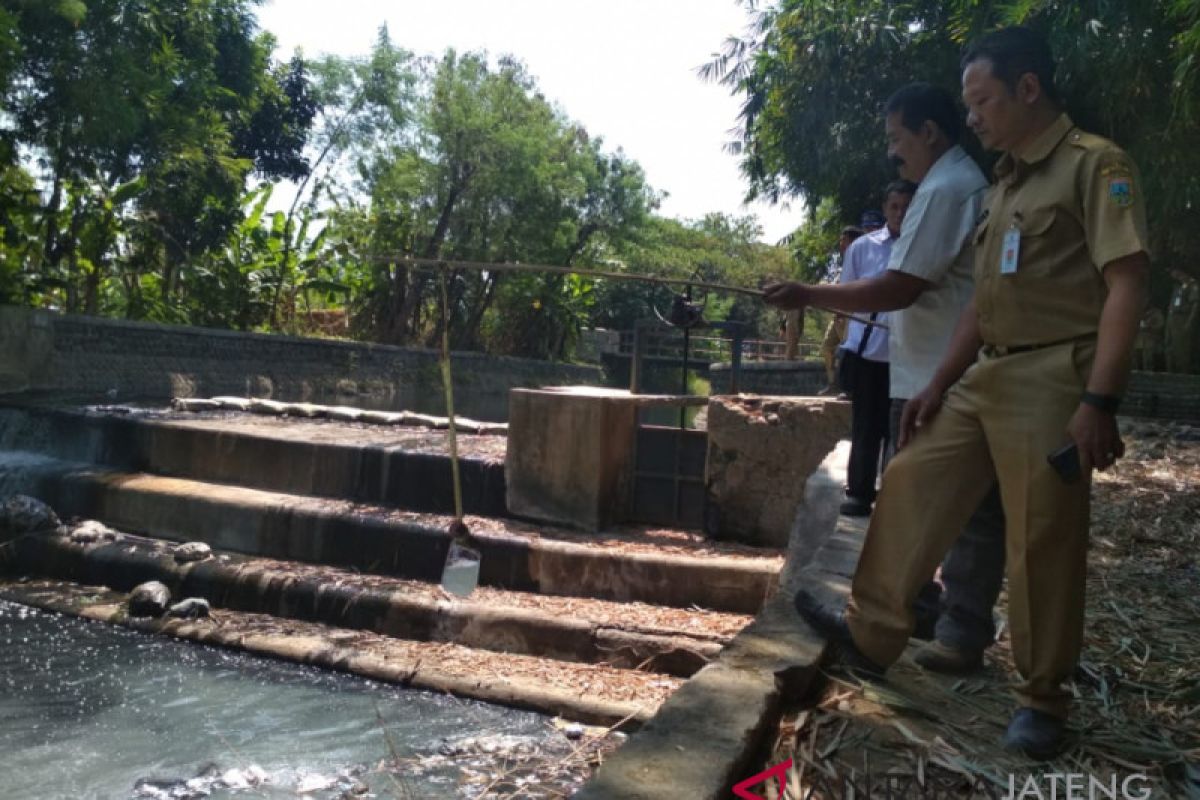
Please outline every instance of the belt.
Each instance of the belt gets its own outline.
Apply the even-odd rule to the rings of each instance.
[[[1095,333],[1082,336],[1073,337],[1042,343],[1007,346],[1003,345],[984,344],[981,349],[988,357],[1002,357],[1056,346],[1072,342],[1095,339]]]

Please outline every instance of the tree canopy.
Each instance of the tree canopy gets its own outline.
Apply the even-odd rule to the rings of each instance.
[[[802,196],[813,210],[826,198],[849,215],[878,204],[880,190],[894,174],[885,162],[881,107],[890,92],[917,79],[939,84],[959,95],[959,59],[965,45],[980,34],[1008,24],[1026,24],[1045,33],[1058,59],[1058,83],[1071,116],[1083,127],[1115,140],[1135,157],[1145,181],[1153,248],[1159,261],[1190,267],[1200,261],[1200,229],[1190,222],[1200,204],[1200,61],[1200,3],[1195,0],[1146,0],[1134,3],[1092,2],[937,0],[848,0],[832,4],[818,0],[742,0],[750,22],[744,34],[730,38],[703,72],[707,78],[721,81],[742,99],[740,135],[733,144],[754,194],[774,198],[791,195]],[[967,146],[985,162],[976,142]]]
[[[346,314],[354,337],[395,344],[431,344],[445,322],[455,347],[549,358],[569,358],[580,327],[601,324],[626,325],[650,315],[661,290],[561,275],[465,271],[450,276],[447,308],[442,306],[438,272],[406,263],[407,257],[585,266],[753,284],[791,270],[787,250],[757,244],[760,233],[752,221],[713,216],[692,222],[657,217],[659,197],[636,162],[591,134],[545,97],[521,61],[473,52],[418,55],[397,46],[383,27],[365,56],[275,59],[273,39],[257,27],[254,0],[0,0],[0,300],[68,310],[255,330],[302,330],[304,315],[313,310]],[[760,305],[723,299],[713,311],[767,324]]]

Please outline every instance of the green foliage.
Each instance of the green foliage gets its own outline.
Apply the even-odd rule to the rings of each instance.
[[[40,247],[23,247],[17,269],[29,300],[75,310],[167,319],[185,318],[184,273],[208,251],[220,247],[239,224],[245,181],[252,168],[269,177],[295,177],[305,170],[301,154],[312,109],[302,62],[273,68],[270,58],[273,40],[257,31],[252,9],[256,0],[177,0],[148,4],[131,0],[10,0],[0,12],[0,76],[8,87],[0,107],[0,155],[12,164],[18,151],[41,196],[35,207],[20,203],[25,229],[41,230]]]
[[[8,0],[0,5],[0,145],[0,300],[136,318],[254,330],[299,330],[302,312],[315,308],[346,309],[357,336],[383,342],[432,345],[446,322],[454,347],[545,358],[570,358],[579,329],[597,324],[624,327],[670,305],[671,292],[656,285],[591,280],[572,275],[466,271],[451,276],[446,307],[440,302],[437,271],[403,263],[409,257],[572,265],[747,286],[796,273],[786,248],[761,246],[753,219],[713,215],[688,224],[654,216],[659,200],[638,164],[589,133],[546,99],[524,65],[514,58],[448,51],[439,57],[419,57],[395,45],[383,27],[366,57],[273,62],[273,40],[256,29],[253,0]],[[769,334],[776,328],[756,298],[716,294],[704,299],[709,319],[741,319]]]
[[[964,44],[984,32],[1011,23],[1025,23],[1045,32],[1059,60],[1058,82],[1071,114],[1079,125],[1111,138],[1130,151],[1143,170],[1154,251],[1160,258],[1174,264],[1195,264],[1200,258],[1200,230],[1189,221],[1200,201],[1200,149],[1195,148],[1197,113],[1200,107],[1200,4],[1194,0],[1149,0],[1133,3],[1091,2],[924,0],[902,3],[868,0],[829,3],[818,0],[779,0],[763,8],[758,0],[742,0],[751,22],[748,35],[728,41],[723,51],[703,72],[709,79],[721,81],[743,99],[741,135],[734,145],[755,193],[771,197],[801,195],[811,206],[828,197],[849,213],[878,204],[880,189],[892,175],[883,158],[881,104],[891,92],[914,79],[938,83],[959,94],[958,60]]]

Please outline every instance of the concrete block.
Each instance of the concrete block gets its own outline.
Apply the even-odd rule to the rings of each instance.
[[[840,440],[849,434],[850,403],[827,399],[738,395],[711,397],[708,409],[708,445],[706,489],[710,510],[710,534],[717,538],[733,540],[761,546],[787,547],[797,509],[805,496],[806,482]]]
[[[509,436],[506,463],[507,504],[509,513],[594,531],[623,520],[629,510],[634,441],[637,422],[638,398],[626,391],[588,387],[565,387],[539,390],[513,389],[509,401]]]

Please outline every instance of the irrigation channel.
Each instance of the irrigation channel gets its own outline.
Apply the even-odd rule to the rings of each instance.
[[[505,506],[506,427],[460,419],[463,504],[484,565],[479,588],[463,599],[438,588],[453,511],[447,436],[426,416],[231,398],[153,407],[14,401],[0,405],[0,504],[16,494],[39,497],[62,521],[0,543],[0,668],[0,798],[386,797],[545,798],[570,796],[603,757],[640,724],[747,625],[776,581],[783,559],[779,550],[711,540],[698,531],[628,523],[598,534],[513,517]],[[212,614],[197,620],[134,616],[126,594],[150,580],[167,586],[172,601],[207,602]]]
[[[0,601],[0,797],[9,799],[298,797],[473,797],[487,785],[496,761],[569,751],[574,745],[545,716],[427,692],[406,690],[345,675],[149,635]]]

